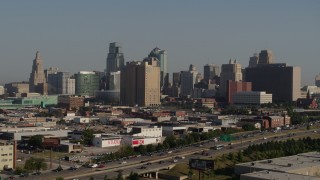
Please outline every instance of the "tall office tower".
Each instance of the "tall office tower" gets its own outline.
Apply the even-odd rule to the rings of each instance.
[[[69,72],[57,72],[49,74],[48,75],[48,93],[51,94],[74,94],[75,90],[75,80],[69,78],[71,77]]]
[[[68,78],[66,83],[67,85],[66,94],[70,95],[74,95],[75,93],[75,79],[71,77],[72,78]]]
[[[109,90],[120,90],[120,83],[121,71],[116,71],[118,72],[111,72],[109,76]]]
[[[173,72],[172,81],[173,79],[172,84],[174,86],[179,86],[180,84],[180,78],[181,72]]]
[[[167,52],[164,50],[162,50],[157,47],[153,49],[148,56],[149,57],[153,57],[158,59],[159,63],[158,63],[160,67],[160,83],[161,89],[163,89],[167,87],[169,83],[169,79],[168,66]]]
[[[160,105],[160,68],[157,63],[158,63],[156,59],[152,58],[147,58],[143,62],[139,61],[137,62],[133,61],[131,62],[127,62],[126,66],[121,70],[120,103],[123,105],[128,105],[133,106],[137,105],[142,106],[156,106]]]
[[[191,64],[188,71],[181,71],[180,80],[180,87],[181,87],[180,91],[180,95],[184,97],[191,95],[195,84],[197,83],[197,77],[198,73],[195,66]]]
[[[1,86],[0,84],[0,95],[1,95],[5,94],[5,90],[4,86]]]
[[[275,64],[272,64],[254,67],[255,68],[246,68],[246,82],[252,82],[252,91],[265,91],[268,93],[273,94],[273,100],[276,102],[283,102],[294,101],[301,97],[301,93],[300,89],[301,83],[301,71],[300,67],[295,67],[289,66],[284,63],[279,63]]]
[[[317,76],[316,74],[315,81],[315,85],[318,87],[320,87],[320,74],[318,74]]]
[[[86,96],[94,96],[96,91],[100,90],[99,89],[99,74],[95,73],[97,72],[89,71],[80,71],[79,73],[75,74],[75,92],[77,95]]]
[[[257,53],[253,53],[255,54],[251,57],[250,58],[249,63],[249,67],[256,67],[257,66],[259,61],[259,57]]]
[[[221,97],[225,97],[227,96],[226,91],[227,93],[227,81],[230,80],[238,82],[236,81],[242,81],[242,75],[241,64],[237,63],[237,61],[235,60],[231,60],[230,58],[229,63],[230,64],[223,64],[221,67],[220,85],[220,90],[219,88],[220,95]]]
[[[33,61],[32,72],[30,73],[29,84],[29,91],[32,92],[36,92],[42,94],[47,94],[47,89],[46,80],[43,68],[43,62],[41,58],[40,59],[40,54],[37,50],[35,59]]]
[[[206,64],[204,67],[204,79],[207,83],[211,83],[208,81],[213,81],[216,76],[220,76],[220,67],[218,65],[210,64]]]
[[[268,50],[261,50],[260,55],[259,53],[259,58],[258,62],[259,66],[261,64],[270,64],[274,63],[273,55],[272,51]]]
[[[48,82],[48,78],[49,74],[54,74],[58,72],[59,72],[59,68],[52,67],[48,67],[50,68],[44,70],[45,75],[46,79],[47,83]]]
[[[110,42],[109,48],[109,52],[107,56],[106,65],[106,73],[108,74],[111,72],[115,72],[121,70],[121,69],[124,65],[124,56],[122,51],[122,47],[119,43],[115,42],[111,43]]]

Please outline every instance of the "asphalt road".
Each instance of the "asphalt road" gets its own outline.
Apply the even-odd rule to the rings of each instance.
[[[64,161],[59,162],[63,165],[64,170],[60,172],[54,172],[50,171],[39,175],[31,175],[28,177],[20,177],[18,178],[27,180],[36,179],[43,179],[45,180],[54,179],[57,177],[64,177],[64,179],[71,179],[87,180],[91,177],[94,177],[95,180],[103,179],[106,174],[109,178],[113,178],[117,176],[119,171],[122,171],[122,175],[128,175],[132,172],[142,173],[151,171],[155,171],[166,168],[177,163],[187,163],[190,158],[212,157],[213,158],[217,156],[231,152],[236,152],[241,149],[245,148],[251,144],[257,144],[269,141],[276,140],[284,140],[290,138],[306,136],[314,134],[314,129],[307,131],[295,132],[294,131],[295,135],[288,137],[289,130],[276,133],[270,132],[259,132],[254,134],[250,133],[252,132],[242,133],[242,135],[249,135],[249,137],[245,138],[239,135],[236,141],[232,142],[232,145],[227,145],[230,143],[224,142],[215,142],[211,141],[203,144],[204,145],[189,146],[173,150],[172,149],[172,153],[168,153],[168,151],[164,153],[154,153],[153,156],[144,156],[128,159],[125,164],[121,164],[122,161],[111,162],[106,164],[106,167],[102,168],[89,168],[81,167],[76,170],[67,170],[72,164],[68,162]],[[221,150],[214,150],[209,148],[217,144],[223,144],[225,147]],[[177,156],[184,156],[186,159],[179,159],[178,162],[173,163],[173,158]],[[206,151],[207,156],[200,155],[202,151]],[[55,164],[59,163],[58,159],[53,161]],[[143,166],[147,167],[142,169],[142,165]],[[159,161],[163,161],[163,163],[159,163]],[[142,161],[149,161],[147,162],[140,162]],[[318,131],[320,129],[315,129]],[[150,164],[146,164],[149,162]]]

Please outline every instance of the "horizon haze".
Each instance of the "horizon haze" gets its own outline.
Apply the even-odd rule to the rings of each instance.
[[[314,78],[319,72],[320,63],[318,55],[320,51],[320,22],[320,1],[309,1],[305,2],[296,0],[272,1],[256,1],[252,0],[236,1],[147,1],[143,0],[133,1],[107,1],[99,0],[91,2],[81,0],[59,1],[51,1],[32,0],[28,1],[6,1],[0,2],[1,41],[0,46],[0,84],[18,81],[28,81],[32,67],[32,62],[36,54],[36,50],[40,52],[45,69],[51,67],[57,67],[61,70],[73,73],[85,70],[91,70],[104,71],[110,42],[118,42],[122,45],[125,61],[140,60],[147,56],[153,48],[157,47],[167,51],[170,76],[170,82],[172,78],[172,72],[187,70],[190,64],[194,64],[198,71],[202,73],[204,64],[227,64],[230,58],[235,59],[241,64],[243,68],[247,67],[251,56],[265,49],[272,50],[276,63],[287,63],[292,66],[301,66],[302,85],[314,85]]]

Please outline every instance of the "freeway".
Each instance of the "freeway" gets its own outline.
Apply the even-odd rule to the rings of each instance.
[[[64,179],[71,179],[88,180],[91,176],[95,179],[103,179],[106,174],[109,178],[113,178],[117,176],[119,171],[121,171],[123,175],[128,175],[132,172],[142,173],[156,171],[167,168],[177,163],[186,163],[191,158],[207,157],[214,158],[217,156],[231,152],[236,152],[241,149],[245,148],[251,144],[256,144],[276,140],[284,140],[291,138],[310,136],[315,133],[317,129],[298,131],[284,131],[275,133],[273,132],[254,132],[256,133],[249,132],[236,136],[237,140],[232,142],[232,144],[225,142],[220,142],[208,141],[175,149],[164,152],[153,153],[152,156],[144,156],[132,158],[125,160],[107,163],[105,167],[101,168],[89,168],[81,167],[76,170],[64,170],[60,172],[49,172],[36,176],[32,175],[22,179],[54,179],[57,177],[64,177]],[[214,150],[209,148],[217,144],[222,144],[226,147],[221,150]],[[180,159],[176,162],[172,161],[176,156],[185,157],[184,159]],[[205,150],[204,156],[201,154]]]

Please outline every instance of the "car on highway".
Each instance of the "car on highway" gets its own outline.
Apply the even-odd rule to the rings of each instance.
[[[93,164],[88,166],[91,168],[95,168],[98,167],[98,164]]]
[[[124,161],[119,164],[126,164],[128,162]]]
[[[75,164],[71,166],[70,166],[69,170],[75,170],[79,168],[79,166]]]
[[[31,175],[40,175],[42,173],[40,172],[35,172]]]
[[[98,168],[102,168],[107,167],[103,164],[100,164],[96,167]]]
[[[30,175],[27,173],[22,173],[18,176],[23,177],[28,177]]]
[[[146,169],[148,167],[145,166],[141,166],[140,169]]]

